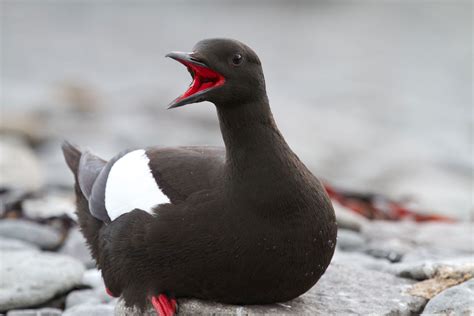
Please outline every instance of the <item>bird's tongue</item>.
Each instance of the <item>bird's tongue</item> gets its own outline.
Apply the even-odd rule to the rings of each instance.
[[[187,90],[179,97],[178,96],[178,101],[189,97],[192,95],[204,90],[222,85],[225,80],[223,76],[216,72],[206,67],[190,63],[185,63],[186,66],[192,70],[193,74],[193,80],[191,84]]]

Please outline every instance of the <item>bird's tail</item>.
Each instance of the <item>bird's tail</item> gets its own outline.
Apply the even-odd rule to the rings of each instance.
[[[76,179],[77,179],[77,177],[79,166],[80,159],[82,155],[82,153],[78,148],[67,141],[64,141],[61,146],[66,163],[70,169],[73,173]]]
[[[80,228],[86,240],[91,252],[93,258],[98,262],[99,244],[99,238],[100,230],[104,224],[104,223],[93,216],[90,211],[89,206],[89,202],[81,189],[79,182],[79,171],[81,158],[83,154],[77,147],[66,141],[62,145],[62,149],[66,163],[73,173],[75,178],[76,207],[76,211]]]

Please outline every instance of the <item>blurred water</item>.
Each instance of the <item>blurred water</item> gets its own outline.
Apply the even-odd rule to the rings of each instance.
[[[166,104],[183,91],[190,80],[185,68],[162,57],[170,50],[189,50],[200,38],[229,37],[240,39],[255,49],[263,61],[269,95],[276,120],[291,146],[317,175],[341,187],[386,193],[393,197],[412,197],[424,210],[435,210],[467,219],[472,208],[472,1],[382,1],[266,2],[194,1],[190,2],[28,1],[5,1],[1,3],[2,109],[5,116],[34,113],[45,125],[44,131],[55,139],[67,138],[107,156],[125,147],[147,145],[222,144],[213,107],[209,104],[198,104],[172,111],[165,110]],[[87,114],[72,111],[70,106],[70,86],[86,90],[95,109]],[[41,156],[60,169],[64,165],[54,141]]]

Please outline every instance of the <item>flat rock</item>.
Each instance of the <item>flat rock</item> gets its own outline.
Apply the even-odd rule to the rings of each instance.
[[[396,239],[407,244],[410,244],[417,248],[448,249],[460,255],[474,254],[474,244],[472,241],[472,233],[474,230],[474,223],[465,222],[449,223],[438,223],[434,222],[430,223],[400,222],[378,221],[372,221],[364,225],[361,233],[369,240],[374,240],[383,241]]]
[[[29,251],[10,251],[6,252],[2,252],[2,258],[0,268],[0,311],[4,311],[17,308],[23,308],[40,304],[49,300],[58,294],[66,292],[76,286],[80,284],[84,270],[82,263],[72,258],[65,256],[52,253]]]
[[[77,216],[75,214],[74,196],[68,193],[52,192],[40,197],[34,198],[29,198],[22,201],[22,206],[23,214],[27,217],[33,219],[46,219],[54,217],[68,216],[70,218],[76,220]]]
[[[96,291],[92,289],[85,289],[83,290],[79,290],[73,291],[67,295],[65,306],[67,310],[68,309],[74,306],[83,304],[87,303],[88,304],[100,304],[102,303],[100,297],[96,296]]]
[[[83,236],[78,227],[73,227],[75,228],[70,229],[69,233],[65,241],[63,246],[60,248],[59,253],[71,256],[77,259],[83,263],[87,268],[91,268],[95,266],[95,262],[92,258],[84,237]]]
[[[16,239],[33,244],[43,249],[53,249],[59,246],[62,240],[61,234],[51,227],[33,222],[20,219],[5,219],[0,221],[0,236],[13,239]]]
[[[62,316],[114,316],[114,312],[115,306],[108,304],[91,304],[87,303],[85,304],[77,305],[69,309],[65,310]]]
[[[335,201],[332,201],[333,206],[335,211],[337,223],[339,228],[347,229],[349,230],[360,231],[369,221],[365,218]]]
[[[88,286],[92,288],[105,288],[101,273],[98,269],[94,268],[86,271],[85,271],[82,279],[81,282],[82,285]]]
[[[376,258],[382,258],[387,260],[391,262],[399,262],[404,260],[406,254],[410,252],[417,248],[413,244],[404,240],[397,238],[389,238],[381,240],[377,239],[370,240],[360,249],[364,252]]]
[[[430,300],[426,306],[422,315],[474,315],[474,279],[472,279],[456,286],[454,286],[445,290]]]
[[[389,261],[373,257],[362,252],[348,252],[337,250],[336,251],[332,260],[332,263],[355,267],[383,272],[389,272],[395,274],[390,268],[392,265]]]
[[[364,238],[362,235],[354,231],[346,229],[340,229],[338,230],[337,239],[337,243],[336,243],[338,248],[345,251],[356,251],[361,249],[364,248],[366,242]]]
[[[317,285],[300,297],[288,302],[269,305],[239,306],[221,304],[196,300],[179,300],[179,314],[185,315],[214,314],[237,315],[256,315],[275,314],[298,315],[339,315],[356,314],[365,315],[369,314],[378,315],[409,315],[421,312],[426,300],[422,298],[411,296],[405,293],[406,288],[414,282],[409,280],[396,277],[390,274],[362,269],[348,265],[332,264]],[[122,315],[126,316],[139,315],[136,311],[125,308],[122,300],[116,306],[116,315]],[[147,315],[156,315],[151,310]]]
[[[69,293],[66,299],[66,309],[70,308],[77,305],[88,304],[107,304],[115,300],[115,299],[107,294],[104,287],[100,288],[101,287],[93,289],[76,290]]]
[[[27,190],[31,191],[38,190],[43,185],[44,181],[39,162],[35,154],[30,147],[28,147],[22,139],[17,137],[8,137],[3,134],[0,140],[0,168],[1,172],[0,183],[0,188]]]
[[[54,308],[44,308],[40,309],[32,309],[16,310],[12,310],[8,312],[6,316],[61,316],[62,314],[62,310]]]
[[[468,273],[474,275],[474,256],[467,256],[463,257],[433,261],[426,261],[402,263],[390,265],[386,272],[390,272],[398,276],[418,280],[423,280],[433,278],[447,271],[457,272],[458,271]]]
[[[38,248],[36,245],[16,239],[1,237],[0,238],[0,250],[2,253],[5,251],[28,250],[33,251],[38,250]]]

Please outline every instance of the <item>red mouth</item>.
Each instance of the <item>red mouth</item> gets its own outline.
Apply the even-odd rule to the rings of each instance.
[[[178,102],[191,96],[201,92],[207,91],[214,88],[221,86],[225,83],[225,79],[222,75],[215,71],[207,67],[196,64],[190,61],[177,59],[181,63],[186,66],[191,75],[193,80],[188,89],[180,96],[174,102]]]

